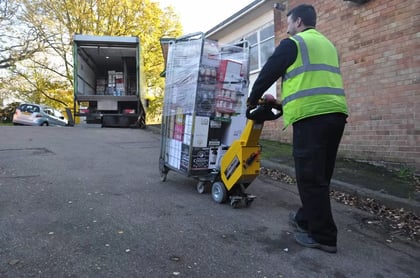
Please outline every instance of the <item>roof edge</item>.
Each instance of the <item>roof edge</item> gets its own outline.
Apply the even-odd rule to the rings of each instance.
[[[238,19],[249,13],[257,8],[266,2],[268,0],[255,0],[234,14],[215,26],[206,32],[205,33],[205,37],[208,37],[216,33],[227,26],[228,25],[234,22]]]
[[[135,44],[139,43],[139,38],[134,36],[130,37],[126,36],[102,36],[94,35],[78,34],[74,34],[73,39],[74,42],[93,43],[120,43]]]

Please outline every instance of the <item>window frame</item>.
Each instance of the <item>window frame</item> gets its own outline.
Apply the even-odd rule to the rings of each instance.
[[[257,62],[258,64],[256,68],[252,70],[252,66],[250,63],[250,74],[252,74],[261,71],[262,68],[266,61],[262,61],[262,44],[270,40],[274,41],[273,42],[273,46],[272,51],[274,51],[275,47],[275,37],[274,22],[270,22],[251,32],[243,36],[243,40],[248,40],[246,39],[252,36],[257,35],[257,42],[253,44],[250,43],[250,49],[254,48],[252,47],[257,47]],[[267,28],[272,28],[272,35],[267,37],[263,39],[261,39],[261,35],[262,31]]]

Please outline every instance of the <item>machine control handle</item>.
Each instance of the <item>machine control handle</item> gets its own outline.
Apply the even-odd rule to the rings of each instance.
[[[261,123],[265,121],[269,121],[278,119],[279,118],[283,115],[283,108],[281,103],[276,100],[271,100],[261,99],[258,103],[257,107],[247,107],[246,112],[246,117],[251,120],[253,120],[259,123]],[[277,114],[272,111],[273,109],[277,111]]]

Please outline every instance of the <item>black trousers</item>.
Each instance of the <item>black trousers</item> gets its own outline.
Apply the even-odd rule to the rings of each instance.
[[[295,168],[297,184],[302,206],[298,211],[296,215],[296,219],[299,225],[309,231],[313,239],[322,244],[336,246],[337,242],[337,228],[333,219],[330,202],[330,183],[334,169],[338,147],[343,133],[347,115],[340,113],[329,114],[311,117],[301,120],[293,124],[293,154],[295,162]]]

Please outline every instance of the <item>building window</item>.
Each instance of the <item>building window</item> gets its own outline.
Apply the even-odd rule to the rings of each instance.
[[[260,70],[273,52],[275,47],[274,36],[274,25],[270,24],[243,38],[248,41],[250,45],[250,70],[251,72]]]

